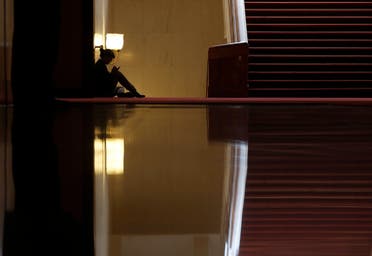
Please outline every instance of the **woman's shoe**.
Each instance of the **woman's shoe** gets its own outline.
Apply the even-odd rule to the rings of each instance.
[[[134,95],[135,97],[139,98],[143,98],[146,96],[139,93],[137,91]]]

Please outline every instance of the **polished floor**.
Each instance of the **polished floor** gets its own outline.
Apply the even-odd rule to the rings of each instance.
[[[188,256],[334,256],[372,256],[372,105],[343,103],[282,103],[219,104],[116,104],[68,103],[57,105],[52,109],[0,107],[0,247],[2,256],[19,255],[68,255],[123,256],[173,255]]]

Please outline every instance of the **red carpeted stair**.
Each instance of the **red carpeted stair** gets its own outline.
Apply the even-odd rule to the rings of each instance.
[[[245,1],[248,36],[250,48],[248,80],[251,92],[258,91],[297,91],[325,90],[329,89],[335,91],[366,91],[372,90],[372,0],[366,1],[321,0],[311,1],[300,0],[278,1],[254,0],[256,1]]]

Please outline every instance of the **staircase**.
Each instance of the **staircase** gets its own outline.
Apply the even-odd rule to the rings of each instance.
[[[290,0],[285,1],[275,0],[257,0],[249,1],[245,1],[248,37],[250,48],[248,80],[250,88],[250,95],[266,95],[270,92],[286,95],[290,92],[299,93],[306,95],[316,94],[323,91],[322,95],[337,92],[341,95],[359,95],[369,93],[372,89],[372,0],[363,1],[333,0],[322,1]]]

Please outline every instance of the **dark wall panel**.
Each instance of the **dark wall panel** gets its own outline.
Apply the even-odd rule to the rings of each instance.
[[[11,102],[10,77],[11,52],[11,38],[13,27],[13,15],[12,0],[0,0],[0,61],[0,104],[6,104]]]

